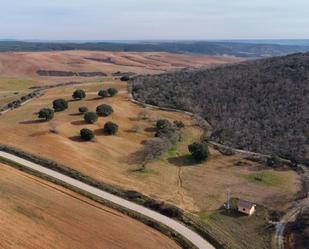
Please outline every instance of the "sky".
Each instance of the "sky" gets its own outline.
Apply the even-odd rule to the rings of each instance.
[[[0,39],[30,39],[53,40],[199,40],[234,39],[309,39],[309,0],[303,0],[107,0],[0,0],[1,11],[0,20]]]

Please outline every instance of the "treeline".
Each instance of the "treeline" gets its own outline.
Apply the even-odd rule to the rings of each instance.
[[[265,57],[283,55],[299,52],[305,52],[309,51],[309,46],[295,45],[260,44],[235,42],[211,42],[207,41],[177,42],[138,42],[134,43],[116,42],[87,42],[83,43],[65,42],[33,42],[11,41],[0,41],[0,52],[15,51],[54,51],[77,50],[104,51],[142,52],[162,52],[183,53],[187,53],[211,55],[227,55],[241,57]]]
[[[183,71],[167,74],[148,76],[138,76],[132,83],[133,96],[138,100],[155,105],[180,109],[194,112],[199,114],[208,121],[213,127],[211,139],[223,144],[252,151],[275,155],[298,162],[309,164],[309,53],[305,54],[297,54],[281,57],[252,61],[239,64],[223,66],[212,69],[206,69],[195,71]]]

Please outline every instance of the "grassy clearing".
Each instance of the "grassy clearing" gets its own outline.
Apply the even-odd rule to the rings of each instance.
[[[211,212],[201,212],[198,214],[201,220],[202,219],[206,226],[210,228],[210,233],[216,238],[223,244],[225,245],[225,248],[238,249],[258,249],[267,249],[271,248],[271,235],[272,231],[270,230],[267,231],[267,210],[261,207],[257,207],[257,213],[250,217],[241,214],[236,211],[230,211],[230,213],[223,209],[218,210]]]
[[[284,185],[286,178],[286,177],[279,172],[267,170],[261,170],[263,171],[255,172],[250,174],[244,175],[244,178],[248,180],[249,182],[263,186],[276,187],[280,187]]]

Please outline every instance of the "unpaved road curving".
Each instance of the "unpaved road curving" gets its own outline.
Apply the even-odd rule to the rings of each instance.
[[[91,186],[75,179],[71,178],[67,176],[34,163],[11,154],[1,151],[0,152],[0,157],[7,159],[14,162],[22,165],[28,168],[39,172],[54,178],[75,187],[109,201],[136,212],[151,218],[171,228],[193,243],[197,247],[201,249],[215,249],[212,245],[196,233],[191,230],[184,225],[172,219],[158,213],[149,209],[126,200]]]

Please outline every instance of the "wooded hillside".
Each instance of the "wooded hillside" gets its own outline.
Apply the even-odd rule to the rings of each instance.
[[[210,122],[213,127],[212,139],[218,142],[235,147],[252,151],[278,155],[288,159],[309,163],[309,53],[305,53],[246,62],[239,64],[224,66],[213,69],[206,69],[195,71],[183,71],[167,74],[148,76],[140,76],[133,81],[133,94],[136,99],[147,103],[167,107],[171,107],[191,111],[198,113]]]

